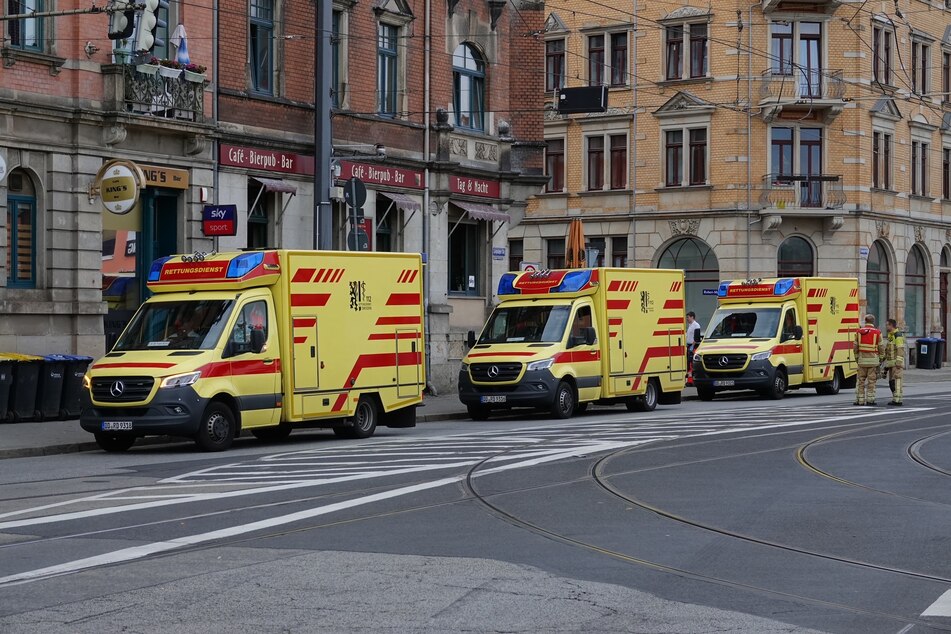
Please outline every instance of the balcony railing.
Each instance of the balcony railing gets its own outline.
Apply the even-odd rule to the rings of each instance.
[[[147,114],[159,117],[199,122],[203,121],[204,91],[204,83],[192,82],[181,77],[171,78],[156,74],[152,75],[139,72],[132,65],[123,65],[124,102],[127,110],[136,113]]]
[[[759,202],[765,207],[781,209],[792,208],[840,209],[845,205],[846,197],[842,185],[842,175],[802,175],[768,174],[763,177],[763,189]]]
[[[845,94],[845,84],[841,70],[821,70],[792,66],[784,72],[777,68],[763,71],[760,92],[760,100],[776,103],[791,103],[807,101],[830,101],[841,100]]]

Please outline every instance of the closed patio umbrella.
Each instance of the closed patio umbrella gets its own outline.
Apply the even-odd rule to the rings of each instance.
[[[582,222],[580,219],[574,219],[569,222],[568,234],[566,242],[566,268],[584,268],[586,265],[585,240]]]

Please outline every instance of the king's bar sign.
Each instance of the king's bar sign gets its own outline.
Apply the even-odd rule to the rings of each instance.
[[[139,167],[132,161],[120,160],[106,162],[99,170],[90,189],[90,195],[98,195],[104,208],[109,212],[119,215],[125,214],[132,210],[138,201],[140,192],[147,184],[145,175]]]

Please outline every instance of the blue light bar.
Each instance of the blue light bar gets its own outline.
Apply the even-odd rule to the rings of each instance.
[[[717,292],[718,297],[726,297],[728,292],[728,288],[730,284],[730,281],[722,281],[719,286]]]
[[[247,273],[263,263],[264,257],[264,252],[255,252],[251,253],[245,253],[236,257],[230,262],[227,273],[227,278],[240,278],[247,274]]]
[[[564,277],[561,283],[553,292],[578,292],[588,284],[591,278],[592,271],[589,269],[587,270],[578,270],[567,273]]]
[[[152,264],[148,276],[148,281],[151,282],[159,281],[163,264],[173,257],[171,255],[156,259]]]
[[[501,276],[498,287],[498,295],[507,295],[520,294],[520,291],[514,287],[514,282],[517,276],[515,273],[506,273]]]
[[[793,288],[795,283],[795,279],[788,278],[784,278],[779,280],[775,283],[774,290],[774,294],[777,296],[782,296],[786,294]]]

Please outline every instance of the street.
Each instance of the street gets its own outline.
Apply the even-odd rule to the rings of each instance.
[[[342,440],[323,430],[298,430],[286,441],[270,444],[242,439],[226,454],[202,454],[189,444],[138,446],[124,455],[93,452],[0,460],[0,632],[208,632],[405,631],[768,632],[951,632],[951,395],[942,383],[908,385],[904,408],[854,407],[852,391],[818,397],[813,390],[794,391],[778,402],[739,393],[633,414],[620,407],[597,407],[564,422],[530,414],[473,421],[432,422],[407,430],[381,429],[368,440]]]

